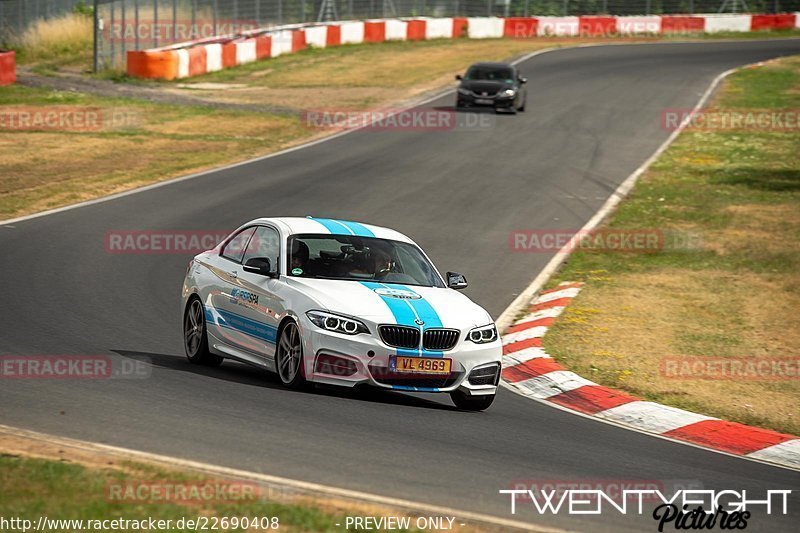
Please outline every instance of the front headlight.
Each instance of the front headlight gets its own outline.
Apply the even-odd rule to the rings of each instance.
[[[516,93],[517,92],[513,89],[505,89],[501,94],[501,96],[506,97],[514,97]]]
[[[498,337],[496,328],[494,324],[488,325],[476,328],[470,331],[468,335],[468,339],[473,342],[479,344],[487,343],[495,341]]]
[[[468,95],[471,94],[471,91],[467,89],[459,87],[458,89],[457,89],[460,94]]]
[[[320,328],[326,330],[349,335],[355,335],[369,332],[368,328],[361,322],[355,319],[322,311],[313,310],[305,313],[310,321]]]

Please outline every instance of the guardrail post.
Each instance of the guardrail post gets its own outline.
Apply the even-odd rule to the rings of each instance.
[[[153,25],[154,23],[153,40],[154,42],[152,47],[157,48],[158,46],[158,31],[159,23],[158,10],[159,0],[153,0],[154,12],[154,20]]]
[[[135,34],[135,49],[138,50],[140,49],[140,45],[139,24],[140,20],[139,18],[140,14],[139,7],[139,0],[134,0],[134,12]]]
[[[112,65],[116,63],[115,45],[114,34],[115,12],[115,3],[111,1],[110,8],[110,19],[108,28],[109,42],[109,47],[110,55],[109,53],[110,62]]]
[[[98,6],[98,0],[93,0],[93,68],[93,72],[96,73],[98,72],[99,63],[98,52],[98,37],[99,39],[98,30],[99,21]]]
[[[120,45],[121,51],[121,56],[125,61],[126,55],[126,26],[127,18],[126,1],[122,0],[121,11],[121,41]]]
[[[218,36],[217,18],[218,20],[218,4],[217,0],[213,0],[212,10],[213,28],[213,32],[214,36]]]

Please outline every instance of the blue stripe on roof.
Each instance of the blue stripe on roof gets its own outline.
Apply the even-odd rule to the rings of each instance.
[[[330,233],[335,234],[339,234],[350,235],[355,234],[347,226],[338,221],[330,219],[320,218],[313,218],[311,219],[323,225]]]
[[[361,223],[349,221],[311,217],[311,220],[315,220],[324,226],[329,231],[333,234],[354,235],[364,237],[375,237],[374,233]]]
[[[375,237],[374,233],[364,225],[357,222],[338,220],[334,221],[345,226],[352,231],[354,235],[358,236],[367,237]]]

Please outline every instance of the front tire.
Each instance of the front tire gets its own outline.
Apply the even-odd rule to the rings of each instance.
[[[495,398],[496,394],[473,396],[457,390],[451,393],[451,398],[458,409],[466,411],[482,411],[488,408],[493,402]]]
[[[184,343],[185,352],[189,361],[194,364],[209,366],[218,366],[223,362],[224,358],[211,353],[208,346],[207,330],[203,305],[200,299],[196,297],[192,297],[189,301],[185,310],[183,323]]]
[[[276,349],[276,366],[281,383],[286,387],[292,389],[298,389],[304,386],[306,382],[302,366],[303,362],[302,340],[298,325],[293,321],[289,321],[283,327],[280,332],[279,339]]]

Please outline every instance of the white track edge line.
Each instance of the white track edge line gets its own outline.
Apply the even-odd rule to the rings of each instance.
[[[547,399],[541,399],[529,396],[518,390],[501,378],[500,386],[520,396],[555,409],[601,423],[615,426],[619,428],[683,445],[739,459],[743,459],[765,465],[795,472],[800,471],[800,467],[795,467],[783,464],[765,460],[747,455],[739,455],[687,441],[680,440],[657,433],[647,431],[640,428],[612,420],[596,417],[552,402]]]
[[[510,519],[406,500],[297,480],[220,466],[212,464],[167,456],[104,444],[56,436],[0,424],[0,432],[23,438],[42,441],[86,451],[101,450],[120,455],[126,455],[162,465],[184,468],[228,477],[258,481],[268,484],[283,486],[308,493],[313,493],[340,497],[392,507],[412,512],[427,512],[444,516],[455,516],[469,521],[516,529],[546,533],[565,533],[566,530],[527,523]]]
[[[269,154],[190,174],[139,187],[134,188],[98,198],[5,220],[0,220],[0,227],[97,204],[135,194],[193,179],[217,172],[223,171],[277,157],[340,137],[367,127],[373,123],[376,119],[371,122],[360,127],[335,133]],[[594,47],[625,46],[693,45],[706,42],[698,39],[698,41],[653,41],[609,43],[586,43],[570,46],[546,48],[529,53],[512,61],[511,64],[518,64],[538,55],[550,52]],[[454,92],[455,88],[447,88],[419,101],[405,101],[409,108],[418,107]],[[767,42],[797,40],[796,36],[770,39],[749,39],[745,42]],[[710,42],[741,42],[743,39],[718,39]],[[391,116],[397,113],[390,113]]]
[[[736,71],[759,63],[754,63],[733,68],[721,73],[713,80],[691,112],[679,126],[649,158],[620,184],[597,213],[581,228],[581,232],[591,230],[604,220],[608,215],[633,187],[638,179],[673,142],[689,123],[691,116],[702,108],[721,82],[727,77]],[[521,396],[538,402],[582,417],[662,439],[728,456],[760,463],[767,465],[792,471],[800,471],[800,468],[764,460],[746,455],[739,455],[646,431],[620,423],[579,412],[546,400],[526,395],[501,379],[499,385]],[[514,318],[532,299],[567,258],[570,254],[568,244],[557,252],[526,289],[521,293],[515,299],[496,321],[498,331],[503,332],[512,324]]]
[[[376,117],[367,123],[359,127],[323,136],[322,138],[312,140],[275,152],[261,156],[198,172],[123,191],[98,198],[14,218],[0,221],[0,226],[6,226],[71,210],[98,204],[189,180],[274,158],[332,140],[368,127],[380,119]],[[418,101],[412,98],[399,105],[405,107],[412,109],[436,100],[454,92],[456,88],[446,88]],[[553,47],[535,51],[525,55],[511,62],[515,65],[538,55],[554,51],[591,46],[603,46],[601,45],[579,45],[574,47]],[[388,114],[392,116],[401,112],[399,110]]]
[[[703,107],[723,79],[742,67],[737,67],[728,70],[715,77],[698,102],[693,108],[691,113],[684,118],[678,127],[656,150],[653,154],[618,186],[592,218],[580,229],[579,233],[587,232],[598,226],[630,191],[638,179],[674,141],[690,122],[692,115]],[[544,285],[570,255],[570,244],[568,243],[555,254],[524,291],[520,293],[496,320],[497,329],[502,333],[511,325],[515,316],[529,304],[533,297]]]

